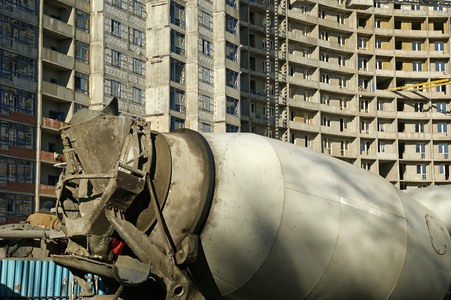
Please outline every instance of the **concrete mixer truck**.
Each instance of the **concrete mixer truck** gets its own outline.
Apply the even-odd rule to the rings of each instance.
[[[88,272],[100,275],[116,294],[108,296],[113,299],[435,299],[444,299],[449,289],[451,277],[451,242],[446,226],[436,214],[379,176],[306,148],[252,134],[202,134],[186,129],[165,133],[151,131],[149,123],[115,115],[112,104],[103,111],[80,110],[61,131],[66,163],[57,186],[57,211],[62,232],[49,231],[45,239],[64,239],[64,250],[51,250],[52,260],[78,274]]]

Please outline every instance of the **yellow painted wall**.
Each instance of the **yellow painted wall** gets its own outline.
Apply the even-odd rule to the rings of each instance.
[[[387,50],[391,50],[391,44],[389,40],[382,40],[382,49]]]
[[[381,28],[386,29],[391,29],[391,25],[389,20],[381,20]]]
[[[411,22],[402,22],[401,25],[401,29],[404,30],[411,30]]]
[[[392,65],[390,61],[383,61],[383,69],[386,70],[392,70]]]

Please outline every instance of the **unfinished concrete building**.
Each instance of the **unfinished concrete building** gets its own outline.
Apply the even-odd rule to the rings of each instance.
[[[445,85],[413,90],[388,91],[397,87],[450,78],[450,9],[446,6],[424,6],[413,3],[330,0],[304,1],[278,0],[276,19],[273,1],[255,0],[151,0],[144,2],[133,0],[89,0],[21,1],[5,0],[0,3],[1,26],[0,126],[0,223],[21,220],[47,200],[55,200],[54,187],[60,171],[53,165],[64,161],[58,130],[80,108],[100,109],[114,97],[118,97],[120,114],[147,118],[155,130],[168,131],[184,127],[203,132],[251,132],[284,140],[333,156],[381,175],[402,189],[449,183],[448,131],[450,124],[450,87]]]

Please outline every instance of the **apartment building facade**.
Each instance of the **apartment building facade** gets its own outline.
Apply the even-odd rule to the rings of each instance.
[[[1,22],[0,137],[0,223],[20,221],[47,200],[55,200],[55,185],[60,171],[56,166],[65,161],[58,130],[81,108],[101,109],[114,97],[118,97],[120,114],[151,120],[153,129],[163,131],[187,128],[202,132],[251,132],[276,138],[328,154],[381,175],[402,189],[449,183],[448,131],[450,127],[450,87],[441,84],[434,88],[392,92],[392,88],[423,82],[450,78],[450,8],[367,1],[318,0],[314,1],[279,0],[275,11],[272,0],[269,12],[265,0],[151,0],[144,2],[133,0],[58,0],[54,1],[2,0],[0,8]]]
[[[87,1],[64,0],[60,1],[4,0],[0,7],[2,38],[0,46],[2,63],[0,85],[1,105],[0,196],[0,223],[14,222],[22,220],[48,200],[56,201],[55,186],[61,171],[57,165],[64,162],[63,147],[58,130],[69,121],[74,113],[82,108],[101,109],[114,97],[119,98],[119,109],[123,115],[145,117],[145,40],[146,14],[145,3],[131,0]]]
[[[448,85],[440,85],[433,88],[392,92],[388,90],[396,87],[449,78],[449,42],[450,11],[448,7],[366,1],[321,0],[317,1],[278,1],[276,23],[272,0],[269,15],[270,26],[278,25],[278,32],[271,29],[267,40],[267,0],[187,1],[149,1],[148,42],[157,41],[148,53],[148,78],[146,114],[154,129],[165,131],[185,127],[204,132],[250,132],[274,137],[319,151],[379,174],[402,189],[449,183],[448,133],[449,127],[450,93]]]

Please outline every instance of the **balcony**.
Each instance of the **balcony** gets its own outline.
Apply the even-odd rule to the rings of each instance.
[[[69,56],[47,48],[42,48],[42,59],[50,64],[59,68],[64,68],[70,70],[74,67],[74,58]]]
[[[53,163],[60,163],[65,162],[65,160],[64,155],[54,152],[41,151],[41,161]]]
[[[381,160],[397,160],[398,158],[398,154],[396,153],[383,152],[379,152],[377,155],[377,157]]]
[[[318,133],[320,130],[320,125],[310,124],[299,122],[293,121],[289,121],[289,127],[293,130],[297,130],[311,132]]]
[[[40,184],[40,194],[43,196],[47,196],[56,197],[56,191],[55,193],[56,188],[55,186]]]
[[[43,117],[42,120],[42,126],[51,129],[58,130],[62,127],[66,125],[66,122],[64,122],[57,120],[49,118]]]
[[[66,37],[70,37],[74,34],[72,34],[73,30],[73,26],[46,15],[43,15],[43,27],[48,30],[58,34],[59,35]]]
[[[42,90],[43,94],[56,98],[61,99],[67,101],[73,101],[74,97],[74,91],[70,89],[64,86],[63,86],[46,81],[42,81]]]

